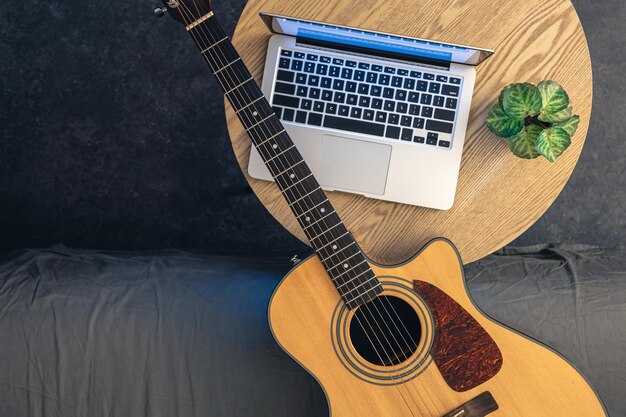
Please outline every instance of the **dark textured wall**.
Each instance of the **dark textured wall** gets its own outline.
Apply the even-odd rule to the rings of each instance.
[[[303,247],[275,222],[250,192],[234,158],[227,135],[219,91],[183,28],[167,19],[153,19],[152,10],[158,2],[122,2],[107,0],[96,2],[24,0],[0,3],[0,252],[23,247],[42,247],[57,243],[86,248],[138,249],[176,247],[228,250],[295,250]],[[624,219],[626,145],[621,134],[626,92],[626,4],[621,0],[574,0],[589,39],[594,70],[594,105],[591,128],[581,160],[568,186],[547,214],[515,243],[569,240],[604,245],[626,242]],[[218,16],[231,32],[245,1],[215,2]]]

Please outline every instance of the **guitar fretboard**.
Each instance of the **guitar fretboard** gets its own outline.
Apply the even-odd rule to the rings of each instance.
[[[382,288],[358,245],[341,220],[259,87],[229,39],[212,14],[187,27],[228,99],[293,212],[347,306],[353,308],[365,303],[381,292]]]

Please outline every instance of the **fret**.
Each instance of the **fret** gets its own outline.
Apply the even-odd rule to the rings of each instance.
[[[297,219],[347,306],[352,309],[366,302],[382,291],[382,287],[370,267],[366,258],[338,215],[293,142],[225,32],[210,13],[190,23],[187,27],[209,67],[216,77],[227,98]]]

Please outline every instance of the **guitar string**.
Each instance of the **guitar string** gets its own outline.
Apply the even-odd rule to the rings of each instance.
[[[397,326],[394,321],[394,326],[398,332],[408,348],[410,346],[404,337],[404,336]],[[386,322],[385,323],[387,329],[393,337],[395,342],[398,347],[402,349],[402,348],[399,342],[398,342],[390,328],[388,326]],[[376,322],[377,326],[385,338],[389,346],[392,347],[392,345],[384,334],[384,333],[378,324],[378,322]],[[377,306],[375,306],[378,313],[381,318],[382,318],[382,313],[378,310]],[[389,317],[390,316],[388,311],[384,305],[382,305],[385,310]],[[400,360],[396,352],[396,360],[398,360],[398,362],[402,362]],[[405,327],[405,331],[406,331],[408,336],[412,339],[409,332],[408,332]],[[368,326],[369,326],[372,331],[373,329],[370,323],[368,321]],[[393,307],[389,302],[387,299],[387,303],[389,304],[390,308],[394,308]],[[364,331],[365,329],[361,322],[360,324]],[[385,349],[386,356],[387,354],[389,361],[390,359],[388,354]],[[383,348],[381,341],[377,338],[380,344]],[[407,358],[406,353],[405,355],[404,354],[406,360]],[[414,341],[413,340],[413,344],[416,345]],[[396,312],[396,317],[398,317],[397,313]],[[365,332],[368,337],[370,336]],[[371,340],[370,338],[370,342],[372,343]],[[377,336],[375,332],[374,332],[376,336]],[[381,361],[382,363],[382,359],[381,357]],[[248,93],[247,90],[246,93]],[[225,87],[224,85],[223,88]],[[369,306],[368,309],[369,311]],[[394,311],[395,313],[395,308]],[[371,310],[370,313],[371,315]],[[373,319],[373,314],[372,317]]]
[[[394,320],[393,324],[396,329],[403,340],[406,346],[410,348],[410,346],[402,333],[399,329]],[[402,349],[401,345],[400,344],[391,330],[388,326],[386,322],[385,321],[385,325],[399,348]],[[416,346],[416,344],[412,337],[404,325],[405,324],[401,322],[406,332],[407,336],[412,339],[413,345]],[[396,316],[399,320],[399,317],[393,308],[388,299],[386,299],[386,301],[390,307],[391,308],[393,309]],[[385,310],[385,311],[389,317],[390,316],[389,312],[383,303],[382,306]],[[383,334],[384,335],[387,342],[390,347],[392,347],[391,343],[389,341],[383,332]],[[378,310],[377,306],[375,306],[378,313],[381,318],[382,318],[382,313]],[[401,363],[400,359],[396,352],[396,359]],[[382,330],[378,324],[377,320],[376,322],[377,326],[382,333]],[[369,327],[373,330],[373,329],[370,323],[368,322]],[[405,353],[404,355],[405,359],[408,359]],[[379,339],[379,343],[382,345],[382,344]],[[361,323],[361,327],[364,328],[364,325],[363,327]],[[385,352],[387,356],[388,356],[387,352]],[[246,93],[248,93],[247,90]],[[325,219],[324,222],[325,224]],[[304,228],[304,223],[303,226]],[[357,254],[359,253],[358,251]],[[373,319],[373,314],[372,317]],[[381,361],[382,363],[382,358]]]
[[[366,303],[367,309],[375,323],[376,323],[379,330],[384,337],[389,347],[393,350],[393,346],[378,323],[378,322],[374,317],[369,308],[368,303]],[[386,327],[388,331],[392,336],[397,346],[400,348],[405,360],[408,358],[402,347],[389,327],[386,321],[384,321]],[[368,326],[374,333],[380,345],[385,351],[388,361],[392,362],[390,357],[376,333],[366,317],[364,317],[368,324]],[[406,340],[403,333],[401,332],[396,323],[392,320],[394,326],[403,340],[407,348],[411,348],[411,346]],[[359,316],[355,316],[361,327],[368,338],[370,342],[376,351],[376,348],[373,343],[370,337],[365,328],[358,317]],[[401,320],[400,321],[408,337],[412,340],[413,346],[417,347],[417,345],[408,331],[404,325]],[[397,318],[399,319],[399,317],[397,313],[387,298],[385,300],[389,306],[394,312]],[[390,319],[391,317],[390,313],[381,301],[381,304]],[[375,304],[376,310],[379,316],[384,319],[381,312]],[[244,99],[243,102],[248,102],[253,98],[247,97],[248,98],[239,97]],[[217,77],[224,91],[227,91],[221,80]],[[401,362],[401,361],[396,351],[395,353],[396,361]],[[194,0],[194,4],[199,16],[200,13],[197,5]],[[376,352],[379,358],[384,365],[384,362],[380,356],[379,352]],[[186,13],[193,15],[187,8]],[[209,44],[214,43],[209,40]],[[220,65],[222,69],[225,65]],[[247,96],[249,91],[245,91]],[[321,219],[324,223],[325,223],[325,219]],[[195,39],[195,34],[191,33],[194,37]],[[229,66],[229,63],[224,64]],[[186,8],[184,4],[182,6]],[[393,377],[392,380],[393,383]],[[423,397],[422,400],[423,403]],[[219,54],[218,57],[219,59]],[[334,265],[337,266],[339,265]]]

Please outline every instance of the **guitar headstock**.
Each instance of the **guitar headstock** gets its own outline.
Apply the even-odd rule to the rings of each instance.
[[[155,9],[155,16],[161,16],[168,12],[170,16],[184,25],[187,26],[212,12],[211,4],[211,0],[162,0],[164,7]]]

